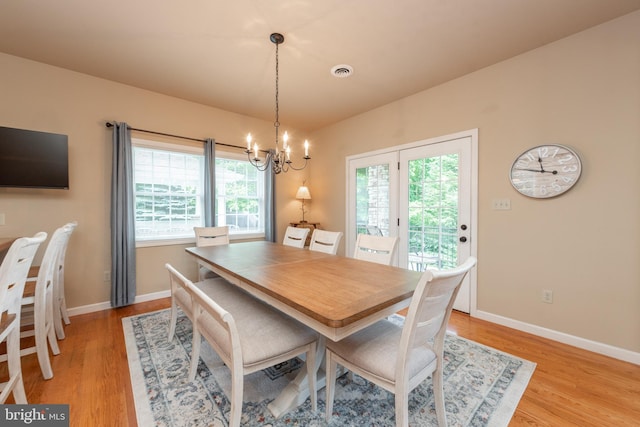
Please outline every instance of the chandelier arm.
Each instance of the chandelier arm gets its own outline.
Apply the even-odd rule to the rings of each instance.
[[[298,168],[294,167],[292,161],[286,161],[288,168],[298,171],[303,170],[307,165],[307,161],[311,158],[309,157],[304,157],[305,162],[304,165]]]
[[[267,151],[267,154],[265,158],[265,160],[261,165],[258,158],[251,158],[251,151],[247,151],[248,160],[254,167],[260,171],[264,172],[268,169],[271,162],[271,153]]]

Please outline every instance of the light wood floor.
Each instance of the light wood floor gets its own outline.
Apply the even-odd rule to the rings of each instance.
[[[538,365],[511,422],[510,426],[598,426],[640,426],[640,367],[479,320],[454,312],[449,327],[459,335],[534,362]],[[24,380],[29,403],[70,403],[70,425],[79,427],[92,426],[137,426],[123,335],[121,319],[135,314],[166,308],[170,305],[168,298],[123,308],[73,317],[66,329],[67,338],[59,342],[62,354],[52,357],[54,378],[47,381],[42,379],[35,354],[23,357]],[[2,365],[0,376],[6,374]]]

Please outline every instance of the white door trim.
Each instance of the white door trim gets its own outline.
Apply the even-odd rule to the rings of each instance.
[[[371,156],[385,154],[411,148],[443,142],[454,139],[469,137],[471,138],[471,154],[470,165],[471,189],[470,235],[469,233],[471,255],[477,258],[478,212],[478,128],[431,138],[359,154],[347,156],[345,160],[346,175],[345,192],[345,205],[347,208],[345,214],[345,247],[348,248],[355,243],[350,241],[350,227],[354,226],[350,222],[350,211],[349,206],[350,189],[353,184],[349,171],[351,161]],[[470,314],[474,317],[477,311],[477,267],[475,267],[469,272],[470,282]],[[348,252],[346,255],[350,256]]]

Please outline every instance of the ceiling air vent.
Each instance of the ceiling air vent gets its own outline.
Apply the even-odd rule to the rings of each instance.
[[[351,76],[353,73],[353,67],[350,66],[345,64],[342,64],[332,67],[331,71],[330,71],[333,76],[339,78],[345,78]]]

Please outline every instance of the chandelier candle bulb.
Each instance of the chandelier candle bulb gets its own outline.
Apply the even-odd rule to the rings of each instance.
[[[304,144],[305,154],[305,158],[309,157],[308,151],[309,149],[309,144],[307,140],[305,140]]]
[[[255,144],[254,145],[254,154],[255,160],[258,160],[259,159],[258,154],[258,147],[257,143]]]
[[[251,145],[252,137],[250,133],[249,133],[246,138],[247,144],[247,152],[250,152],[251,150]]]

